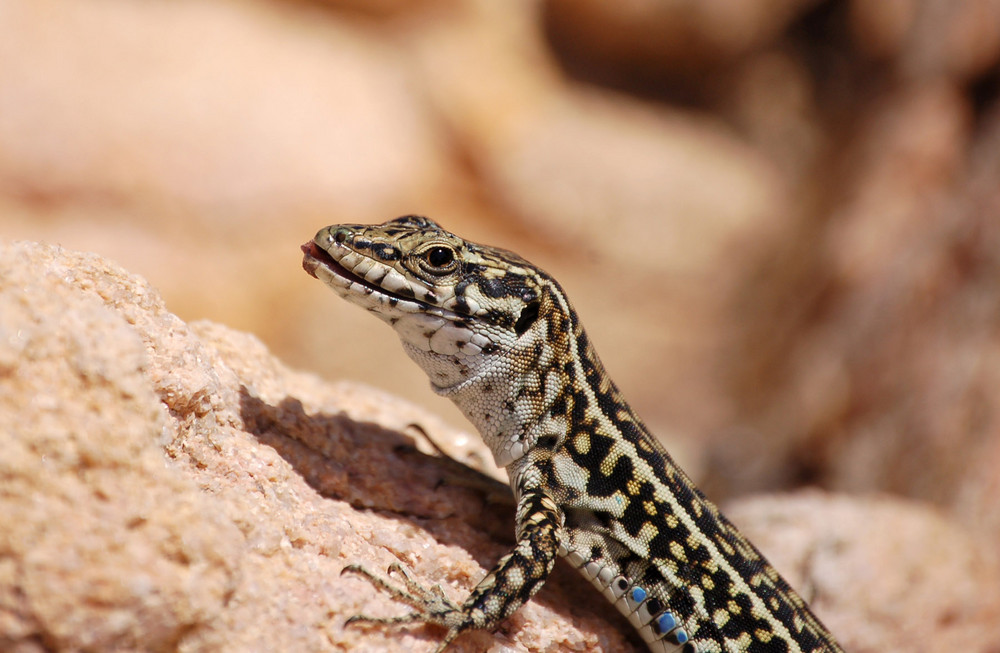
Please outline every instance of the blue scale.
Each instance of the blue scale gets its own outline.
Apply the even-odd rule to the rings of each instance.
[[[669,633],[666,639],[677,645],[681,645],[687,642],[689,638],[685,630],[679,627],[675,618],[670,611],[662,613],[651,621],[660,635]],[[630,609],[633,613],[642,606],[648,597],[648,593],[642,587],[634,587],[625,597]],[[635,619],[637,615],[631,615],[630,621]]]
[[[675,628],[677,624],[671,612],[665,612],[659,616],[656,622],[657,627],[660,634],[664,634]]]

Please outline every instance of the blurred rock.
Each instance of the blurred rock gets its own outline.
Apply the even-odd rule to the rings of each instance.
[[[712,451],[711,482],[744,492],[764,484],[793,485],[804,480],[855,492],[886,491],[937,503],[970,528],[994,538],[1000,535],[1000,524],[991,505],[1000,480],[1000,415],[994,399],[1000,371],[1000,233],[996,217],[1000,208],[1000,121],[996,107],[976,123],[967,99],[951,85],[940,81],[901,88],[872,107],[844,158],[853,166],[831,181],[837,190],[836,208],[806,241],[815,245],[800,277],[778,268],[769,288],[783,299],[766,299],[766,291],[748,291],[759,321],[741,340],[742,360],[728,358],[742,380],[736,393],[753,428]],[[756,356],[771,360],[755,368],[750,362]]]
[[[773,38],[795,18],[816,4],[816,0],[766,0],[734,2],[723,0],[688,2],[681,0],[642,0],[625,3],[606,3],[595,1],[549,0],[545,5],[547,22],[554,42],[572,57],[584,60],[590,66],[613,65],[628,76],[636,71],[685,72],[698,71],[717,63],[731,59]]]
[[[787,207],[783,206],[780,182],[764,161],[710,124],[702,124],[688,116],[632,106],[620,100],[591,96],[553,105],[522,126],[517,138],[494,150],[483,166],[501,201],[512,207],[551,241],[563,240],[594,248],[617,269],[630,269],[642,277],[686,276],[696,278],[710,273],[711,262],[749,241],[766,241],[769,232],[780,228]]]
[[[870,56],[889,59],[900,72],[909,77],[945,77],[967,81],[981,74],[1000,59],[1000,3],[996,0],[967,0],[963,2],[951,2],[939,0],[895,0],[880,2],[851,0],[851,22],[859,47]]]
[[[425,84],[431,89],[439,112],[453,122],[475,162],[477,171],[500,204],[510,208],[540,237],[563,246],[593,248],[616,266],[629,266],[640,275],[704,275],[709,263],[739,243],[744,248],[750,238],[766,240],[768,231],[779,229],[787,207],[781,203],[785,189],[769,164],[719,124],[689,114],[564,84],[534,40],[530,23],[488,4],[420,35],[417,46]],[[513,50],[526,64],[516,68],[505,63]],[[493,18],[507,23],[504,29],[495,29]],[[459,51],[475,53],[466,59],[456,56]],[[505,106],[497,101],[503,95],[511,98]]]
[[[318,0],[319,4],[333,8],[339,11],[352,12],[357,12],[359,16],[372,17],[383,20],[391,19],[425,10],[431,9],[442,0]]]
[[[265,5],[230,3],[139,4],[117,0],[84,4],[59,0],[11,0],[4,3],[0,25],[0,172],[7,192],[47,202],[150,203],[212,212],[214,220],[232,219],[220,229],[246,229],[248,215],[260,221],[305,210],[352,213],[386,210],[385,206],[438,183],[442,170],[441,153],[393,51],[372,34],[366,35],[333,20],[316,21],[311,13],[273,12]]]
[[[766,51],[743,59],[732,67],[725,88],[716,101],[724,115],[735,124],[749,145],[778,169],[793,196],[787,203],[794,206],[801,187],[809,182],[815,172],[814,167],[829,146],[827,133],[823,130],[820,118],[822,114],[816,98],[817,86],[805,62],[786,51]]]

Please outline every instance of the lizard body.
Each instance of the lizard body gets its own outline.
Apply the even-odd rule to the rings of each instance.
[[[537,592],[560,555],[581,572],[625,615],[652,651],[662,653],[843,653],[841,648],[796,592],[700,491],[647,430],[607,375],[562,287],[550,276],[512,252],[464,241],[423,216],[407,216],[379,225],[333,225],[322,230],[304,247],[303,268],[349,301],[377,315],[396,330],[407,354],[425,370],[435,391],[453,400],[480,432],[499,466],[507,468],[517,503],[515,548],[501,559],[460,606],[437,590],[424,589],[396,564],[389,571],[402,575],[402,588],[358,566],[347,567],[416,610],[409,615],[387,619],[358,616],[348,620],[384,623],[426,621],[449,628],[437,652],[466,630],[496,626]]]

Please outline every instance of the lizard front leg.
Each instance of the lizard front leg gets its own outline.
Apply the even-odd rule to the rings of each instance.
[[[448,628],[448,632],[434,653],[440,653],[460,634],[473,629],[490,629],[502,622],[539,590],[552,569],[559,550],[559,534],[564,516],[555,502],[540,489],[531,489],[522,493],[517,510],[517,544],[511,552],[503,556],[460,606],[446,597],[440,587],[424,588],[411,578],[401,565],[393,564],[388,573],[400,573],[404,587],[398,586],[356,565],[345,567],[344,572],[356,573],[396,599],[413,607],[416,611],[400,617],[380,618],[359,615],[349,618],[347,624],[362,622],[383,624],[418,622],[434,623]]]

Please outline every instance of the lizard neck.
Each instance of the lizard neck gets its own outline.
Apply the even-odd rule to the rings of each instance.
[[[630,413],[603,368],[572,308],[556,283],[552,281],[542,292],[539,318],[529,331],[514,346],[496,352],[469,357],[441,356],[404,344],[409,356],[428,372],[435,392],[452,400],[479,431],[484,441],[490,447],[498,466],[507,467],[541,443],[552,450],[558,448],[575,427],[574,421],[593,419],[582,411],[573,411],[574,406],[599,406],[599,397]]]

